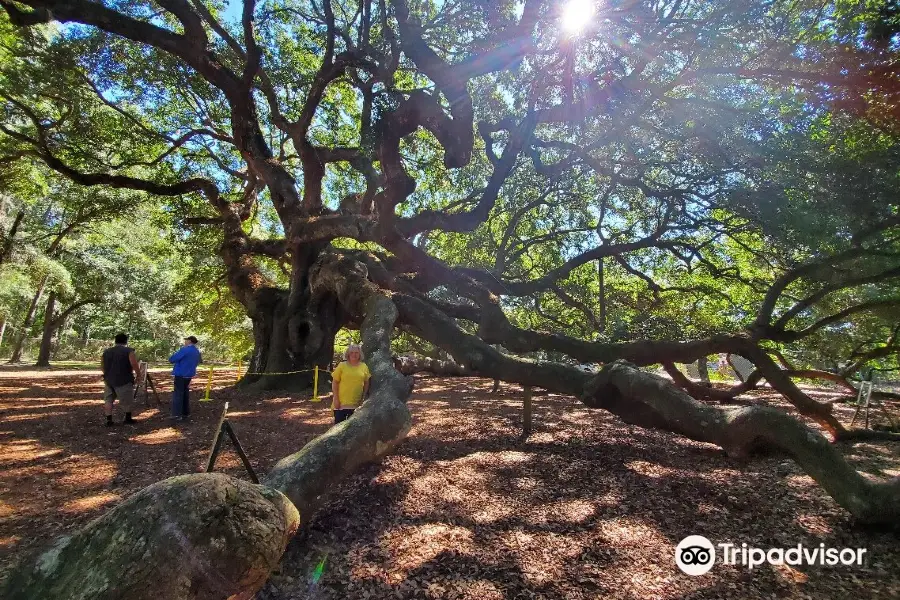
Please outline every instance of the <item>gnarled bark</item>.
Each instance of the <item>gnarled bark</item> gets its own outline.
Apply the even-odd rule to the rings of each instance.
[[[444,360],[428,357],[414,356],[416,357],[405,356],[401,356],[394,359],[395,368],[404,375],[411,375],[422,372],[427,372],[435,375],[446,376],[477,376],[478,374],[466,366],[453,361]]]
[[[390,451],[405,438],[411,426],[411,417],[405,402],[411,390],[408,380],[394,369],[390,351],[390,336],[397,318],[397,310],[392,301],[366,279],[366,268],[356,261],[325,254],[314,270],[311,280],[313,293],[333,293],[352,315],[364,315],[361,330],[367,365],[372,373],[371,397],[346,421],[334,427],[305,446],[302,450],[279,461],[263,482],[281,491],[300,509],[302,519],[308,518],[319,505],[327,488],[361,464],[378,458]]]
[[[723,448],[729,455],[742,457],[761,447],[773,448],[787,453],[841,506],[862,522],[896,524],[900,519],[900,477],[884,482],[874,482],[862,476],[847,463],[837,448],[824,437],[794,418],[774,408],[757,406],[723,409],[702,404],[657,375],[643,372],[622,361],[617,361],[605,367],[585,388],[583,399],[588,406],[609,410],[627,423],[674,432],[698,441],[713,443]]]
[[[194,474],[174,477],[154,484],[142,490],[71,536],[62,538],[50,549],[39,555],[34,563],[13,573],[0,592],[0,596],[8,600],[158,600],[196,600],[249,599],[264,584],[298,525],[300,516],[285,496],[270,488],[245,482],[222,474]]]
[[[288,292],[272,288],[263,288],[256,293],[249,311],[253,325],[254,349],[248,368],[249,373],[241,382],[241,386],[257,389],[275,389],[300,390],[310,387],[313,377],[313,368],[327,369],[333,359],[335,335],[344,322],[341,310],[333,296],[312,299],[307,297],[292,300]]]

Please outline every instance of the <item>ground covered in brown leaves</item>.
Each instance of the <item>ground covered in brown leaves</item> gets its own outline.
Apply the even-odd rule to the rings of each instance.
[[[571,398],[552,394],[535,395],[534,433],[521,440],[521,390],[505,385],[497,396],[489,396],[490,380],[420,378],[412,402],[414,429],[396,454],[348,479],[308,527],[289,546],[280,571],[258,596],[261,600],[387,598],[545,599],[900,598],[900,535],[859,526],[788,459],[782,456],[758,457],[744,464],[727,458],[716,447],[626,425],[607,413],[586,409]],[[0,572],[8,570],[14,561],[84,523],[142,487],[171,475],[202,470],[224,400],[231,403],[230,418],[254,466],[262,472],[327,428],[331,417],[324,403],[314,404],[306,397],[277,394],[239,395],[226,388],[233,374],[217,374],[211,403],[197,403],[204,383],[195,379],[192,422],[172,427],[164,413],[145,409],[135,426],[103,427],[100,380],[95,372],[0,371]],[[739,567],[717,564],[707,576],[684,576],[673,563],[674,546],[689,534],[703,534],[714,542],[760,547],[829,546],[868,549],[864,566]],[[843,447],[856,466],[877,477],[900,476],[900,445],[865,443]],[[217,469],[244,478],[240,461],[227,445]],[[839,405],[842,421],[849,422],[853,409]],[[753,396],[754,402],[777,401],[765,392]],[[161,373],[165,401],[171,386]]]

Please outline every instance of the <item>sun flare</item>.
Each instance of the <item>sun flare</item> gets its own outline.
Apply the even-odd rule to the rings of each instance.
[[[561,26],[564,31],[571,35],[577,34],[581,32],[587,27],[594,15],[595,9],[593,0],[570,0],[563,6],[561,16]]]

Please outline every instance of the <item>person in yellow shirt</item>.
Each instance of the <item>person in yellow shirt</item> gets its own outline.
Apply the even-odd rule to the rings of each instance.
[[[332,373],[332,382],[333,400],[332,405],[335,425],[349,418],[365,398],[368,393],[371,375],[367,365],[363,361],[363,354],[360,346],[356,344],[351,344],[344,354],[344,361],[339,364]]]

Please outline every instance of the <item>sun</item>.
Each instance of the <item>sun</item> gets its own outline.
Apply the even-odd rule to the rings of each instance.
[[[563,30],[570,35],[574,35],[583,31],[590,22],[594,15],[595,11],[594,2],[591,0],[568,0],[562,9],[560,22]]]

